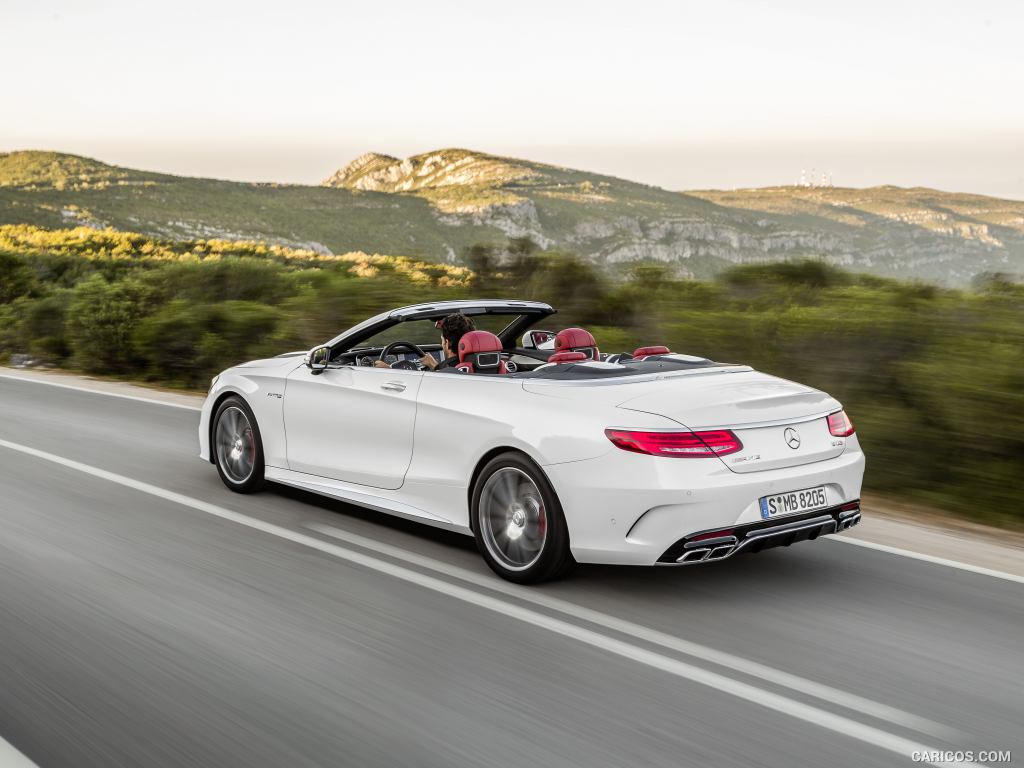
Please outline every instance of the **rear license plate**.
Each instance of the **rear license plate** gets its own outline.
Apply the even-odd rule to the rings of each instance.
[[[762,519],[768,519],[822,509],[829,506],[824,485],[818,487],[767,496],[759,499]]]

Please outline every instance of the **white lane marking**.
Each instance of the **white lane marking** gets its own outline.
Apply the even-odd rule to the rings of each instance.
[[[605,635],[578,625],[361,553],[185,495],[27,446],[0,439],[0,446],[74,470],[308,547],[360,566],[532,625],[650,667],[702,685],[771,710],[818,726],[901,756],[907,759],[915,751],[934,752],[938,750],[860,722]]]
[[[33,377],[24,377],[16,375],[0,373],[0,378],[29,383],[42,384],[48,386],[113,397],[181,409],[196,411],[200,411],[201,407],[161,400],[123,393],[91,388],[83,386],[45,380]]]
[[[876,550],[891,554],[957,569],[973,573],[1024,584],[1024,576],[990,569],[962,562],[916,552],[887,545],[874,543],[851,537],[839,536],[828,536],[824,540],[844,543]]]
[[[36,764],[2,738],[0,738],[0,768],[39,768]]]
[[[784,687],[887,722],[893,722],[908,728],[954,742],[967,737],[963,732],[890,706],[753,661],[705,646],[555,597],[527,587],[522,587],[460,567],[328,525],[319,523],[307,523],[306,528],[417,566],[447,575],[599,626]]]

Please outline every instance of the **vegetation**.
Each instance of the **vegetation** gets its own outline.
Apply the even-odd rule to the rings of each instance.
[[[641,344],[664,343],[677,351],[750,364],[762,370],[825,389],[841,400],[852,416],[868,456],[867,488],[923,501],[1002,525],[1024,526],[1018,498],[1024,467],[1024,287],[996,274],[979,278],[971,290],[951,290],[844,272],[817,261],[735,267],[713,281],[682,280],[662,265],[635,265],[616,283],[571,254],[539,250],[527,239],[471,247],[462,255],[469,268],[430,264],[407,258],[353,253],[338,255],[252,242],[162,240],[131,233],[79,229],[48,231],[26,226],[0,227],[0,355],[27,354],[55,365],[200,389],[214,373],[241,360],[311,347],[383,308],[425,300],[471,296],[507,296],[548,300],[558,307],[557,327],[580,324],[591,329],[605,351],[629,350]]]
[[[21,188],[31,190],[50,188],[59,190],[76,189],[103,188],[112,184],[122,184],[152,182],[157,176],[112,166],[87,158],[62,153],[43,151],[0,153],[0,186]]]

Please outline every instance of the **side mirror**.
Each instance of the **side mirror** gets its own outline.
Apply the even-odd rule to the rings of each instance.
[[[542,330],[530,330],[524,336],[522,340],[522,347],[528,349],[540,349],[542,344],[548,343],[554,339],[556,334],[552,331]]]
[[[322,346],[311,350],[307,355],[305,361],[306,366],[310,369],[313,375],[318,375],[327,369],[330,358],[330,347],[326,346]]]

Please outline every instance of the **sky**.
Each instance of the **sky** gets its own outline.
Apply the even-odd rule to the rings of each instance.
[[[371,151],[403,156],[445,147],[463,147],[615,175],[672,189],[727,188],[795,183],[802,170],[829,173],[837,186],[916,185],[1024,199],[1024,2],[757,0],[589,2],[452,0],[295,0],[270,2],[105,0],[0,0],[0,150],[54,149],[148,170],[242,180],[316,183],[359,154]]]

